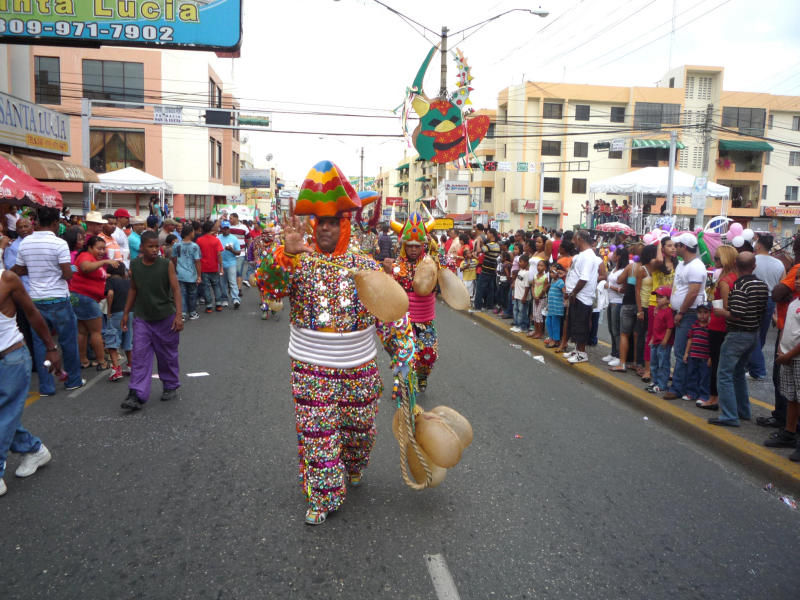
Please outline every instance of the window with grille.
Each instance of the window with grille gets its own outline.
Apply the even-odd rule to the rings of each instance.
[[[766,110],[757,108],[723,107],[722,122],[722,127],[729,127],[738,128],[740,132],[755,135],[763,135],[766,121]]]
[[[578,121],[590,121],[590,105],[576,105],[575,120]]]
[[[785,200],[790,201],[798,201],[798,186],[786,186]]]
[[[612,107],[611,110],[610,121],[612,122],[623,123],[625,119],[625,107]]]
[[[492,192],[493,192],[492,188],[488,187],[487,187],[483,189],[484,197],[484,202],[487,203],[491,203],[492,201]]]
[[[692,168],[697,169],[701,168],[702,164],[702,157],[703,149],[700,147],[694,147],[692,150]]]
[[[764,200],[768,199],[767,198],[767,191],[768,187],[765,183],[765,185],[762,185],[761,199]]]
[[[693,76],[687,76],[686,80],[685,89],[685,99],[693,99],[694,95],[695,77]]]
[[[573,153],[574,157],[588,157],[588,142],[574,142],[574,151]]]
[[[556,141],[542,140],[542,155],[547,156],[561,156],[561,141]]]
[[[57,57],[51,57],[35,56],[35,102],[43,104],[61,104],[60,70],[60,59]]]
[[[770,164],[771,156],[771,152],[765,152],[764,155],[764,163],[765,165],[769,165]]]
[[[683,149],[678,151],[678,162],[679,168],[684,169],[688,168],[689,146]]]
[[[712,84],[712,77],[700,77],[698,81],[697,99],[706,100],[711,100]]]
[[[545,177],[543,182],[543,186],[544,192],[549,193],[558,193],[560,190],[560,178],[554,177]]]
[[[82,82],[83,96],[90,99],[111,100],[130,102],[143,102],[144,97],[143,70],[143,63],[83,59],[82,64]]]
[[[577,194],[585,194],[587,190],[587,180],[584,178],[573,178],[572,181],[572,193]]]
[[[636,102],[634,110],[634,129],[660,129],[663,124],[680,124],[680,113],[681,105],[679,104]]]
[[[793,116],[792,125],[792,130],[799,131],[800,131],[800,116]]]
[[[543,114],[543,118],[552,119],[562,119],[563,105],[554,103],[544,103]]]
[[[233,151],[232,156],[232,183],[239,183],[239,171],[240,167],[239,158],[239,154]]]
[[[768,129],[772,129],[773,127],[773,119],[774,115],[773,114],[769,114],[768,119]]]
[[[789,166],[800,166],[800,152],[794,151],[789,153]]]
[[[608,158],[611,159],[621,159],[622,157],[622,151],[615,151],[609,150],[608,154]]]

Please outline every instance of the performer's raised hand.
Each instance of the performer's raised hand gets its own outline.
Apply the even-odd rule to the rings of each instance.
[[[289,254],[297,254],[305,252],[312,252],[311,248],[306,245],[304,239],[305,223],[295,215],[292,215],[291,218],[284,220],[284,251]]]
[[[394,264],[393,259],[387,257],[383,260],[382,265],[383,268],[386,273],[391,275],[393,272],[393,268]]]

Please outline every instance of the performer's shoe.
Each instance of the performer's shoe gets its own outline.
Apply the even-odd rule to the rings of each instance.
[[[349,475],[349,482],[352,487],[357,487],[361,485],[362,481],[362,477],[361,473],[354,473]]]
[[[305,523],[309,525],[319,525],[325,522],[327,515],[327,511],[317,511],[312,509],[308,509],[305,516]]]
[[[426,390],[427,386],[427,380],[422,379],[418,379],[418,387],[420,392],[424,392]]]

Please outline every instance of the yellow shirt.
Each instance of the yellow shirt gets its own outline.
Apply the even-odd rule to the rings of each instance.
[[[464,281],[475,281],[476,279],[477,260],[473,258],[471,259],[464,259],[461,266],[462,273]]]

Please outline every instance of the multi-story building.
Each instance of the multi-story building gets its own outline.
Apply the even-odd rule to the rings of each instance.
[[[71,152],[67,159],[76,165],[83,162],[82,98],[92,99],[88,143],[90,168],[99,174],[132,166],[164,180],[172,187],[172,211],[178,217],[200,217],[209,213],[214,203],[226,203],[239,196],[239,172],[240,168],[238,130],[213,127],[222,124],[235,124],[236,102],[213,67],[214,57],[210,53],[119,47],[86,48],[35,46],[18,46],[2,50],[12,67],[9,76],[11,93],[71,116],[70,122]],[[123,207],[140,214],[148,211],[149,194],[115,193],[110,196],[111,208]],[[156,118],[154,104],[181,107],[183,125],[169,125]],[[78,184],[62,191],[66,205],[76,212],[82,209],[85,191]],[[218,109],[209,123],[207,108]],[[105,211],[105,198],[101,198],[99,208]]]

